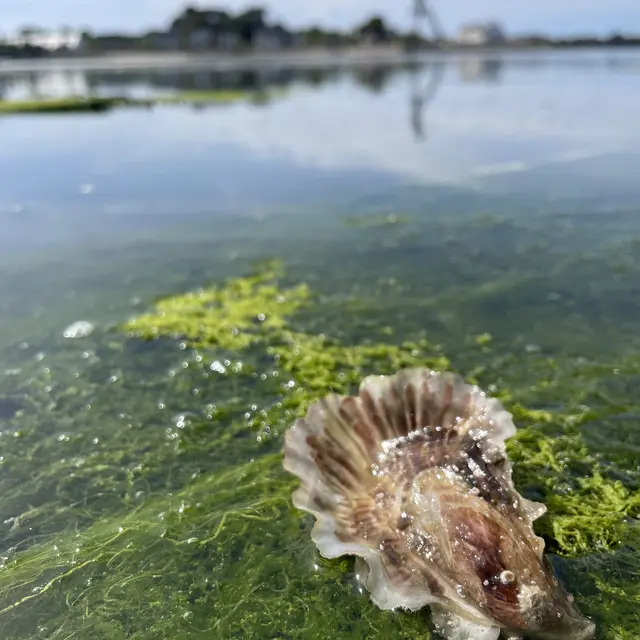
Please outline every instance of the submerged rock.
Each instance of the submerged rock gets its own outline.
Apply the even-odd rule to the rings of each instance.
[[[435,626],[448,640],[495,640],[502,635],[509,638],[526,637],[550,640],[587,640],[595,635],[595,625],[575,609],[572,596],[564,592],[544,554],[544,541],[534,534],[532,523],[547,510],[544,505],[524,499],[514,487],[504,442],[516,432],[511,416],[498,402],[453,374],[439,374],[423,369],[410,369],[389,377],[370,377],[362,383],[358,397],[329,396],[311,406],[305,418],[299,419],[286,435],[284,468],[302,480],[293,498],[294,505],[317,516],[312,536],[321,554],[329,559],[344,555],[356,555],[356,573],[379,608],[417,610],[429,604]]]
[[[63,337],[71,339],[75,339],[82,338],[89,336],[94,330],[95,326],[91,323],[87,321],[77,321],[72,324],[63,331]]]

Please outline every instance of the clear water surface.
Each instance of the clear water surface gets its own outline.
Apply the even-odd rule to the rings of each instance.
[[[80,92],[145,95],[191,88],[285,86],[267,105],[243,103],[203,108],[176,106],[93,115],[10,116],[0,120],[0,636],[4,638],[356,638],[429,637],[429,616],[377,612],[357,587],[351,564],[322,561],[309,539],[310,521],[289,506],[291,485],[278,466],[283,430],[294,417],[284,410],[273,420],[278,394],[260,386],[261,376],[289,375],[263,353],[193,350],[176,338],[147,342],[126,334],[121,323],[150,309],[157,299],[250,273],[256,260],[279,258],[285,263],[282,287],[305,282],[319,298],[297,318],[296,330],[361,346],[391,330],[394,344],[426,334],[464,375],[478,374],[484,386],[508,387],[527,406],[553,410],[588,405],[596,413],[578,435],[630,496],[640,487],[639,325],[640,319],[640,54],[603,51],[438,60],[414,67],[229,74],[195,72],[98,74],[65,72],[0,76],[0,90],[5,98]],[[575,554],[564,553],[552,535],[546,538],[555,563],[583,609],[596,618],[601,638],[637,638],[639,550],[633,542],[638,512],[625,514],[624,541],[605,550],[595,542]],[[244,358],[256,375],[232,376],[206,363]],[[62,330],[79,319],[97,327],[88,338],[65,340]],[[550,395],[540,390],[549,384],[550,358],[559,384]],[[491,334],[491,348],[479,349],[473,336]]]

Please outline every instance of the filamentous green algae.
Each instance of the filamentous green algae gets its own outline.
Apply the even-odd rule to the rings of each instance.
[[[502,399],[520,429],[508,446],[519,491],[546,504],[549,512],[536,523],[559,573],[576,595],[580,609],[595,617],[601,638],[623,640],[640,637],[638,572],[639,564],[637,454],[605,455],[597,447],[598,427],[635,409],[616,401],[616,386],[604,374],[611,368],[579,363],[560,363],[542,354],[530,353],[525,367],[519,358],[494,352],[490,335],[471,337],[458,353],[446,354],[423,333],[399,336],[388,324],[369,323],[357,341],[347,341],[330,322],[322,335],[310,329],[324,312],[323,299],[276,263],[268,263],[249,275],[162,299],[80,358],[95,359],[98,372],[109,362],[111,376],[74,380],[73,367],[34,371],[29,383],[40,391],[10,421],[15,434],[5,446],[3,464],[12,468],[14,481],[0,480],[3,515],[7,515],[0,573],[0,636],[34,638],[349,638],[390,637],[402,639],[429,638],[427,615],[381,612],[359,590],[350,560],[326,561],[318,555],[308,535],[312,520],[292,508],[290,496],[297,483],[281,470],[282,433],[309,404],[329,392],[350,393],[365,375],[391,373],[408,365],[457,370]],[[63,422],[70,409],[87,413],[86,433],[66,434]],[[638,371],[638,362],[631,358],[615,367],[621,373]],[[19,383],[1,393],[22,398]],[[18,462],[29,459],[29,473]]]

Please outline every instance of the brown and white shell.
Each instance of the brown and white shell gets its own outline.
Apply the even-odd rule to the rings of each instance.
[[[330,395],[310,407],[305,418],[297,420],[286,434],[284,468],[302,480],[292,499],[296,507],[316,515],[312,538],[325,558],[356,555],[356,572],[378,608],[416,610],[430,604],[435,627],[449,640],[495,640],[502,634],[509,638],[527,637],[554,640],[585,640],[594,636],[595,625],[576,610],[571,596],[560,586],[543,552],[545,543],[533,531],[532,522],[546,511],[544,505],[526,500],[514,488],[504,442],[516,432],[511,416],[500,403],[456,375],[411,368],[390,377],[380,376],[365,378],[356,397]]]

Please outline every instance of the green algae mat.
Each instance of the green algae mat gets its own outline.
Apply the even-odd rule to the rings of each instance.
[[[635,337],[640,246],[621,216],[603,245],[597,228],[582,227],[596,253],[584,254],[567,219],[537,224],[491,219],[423,223],[395,215],[372,224],[353,217],[325,230],[305,231],[305,223],[286,221],[295,242],[266,231],[256,252],[196,286],[176,285],[81,340],[49,340],[46,354],[36,342],[22,344],[23,361],[0,378],[0,638],[124,639],[253,638],[429,639],[429,615],[377,611],[355,581],[352,560],[326,561],[318,555],[309,536],[312,519],[291,507],[296,481],[282,470],[282,433],[313,401],[330,391],[351,392],[364,376],[416,365],[457,371],[503,401],[520,429],[509,445],[516,485],[525,496],[545,503],[549,511],[536,525],[558,574],[575,595],[579,608],[596,620],[600,639],[629,640],[640,637],[640,397],[640,351]],[[227,246],[246,247],[245,239],[237,235]]]
[[[179,91],[173,94],[160,96],[150,99],[143,99],[124,97],[83,96],[74,96],[59,98],[47,98],[27,100],[0,100],[0,115],[31,114],[58,114],[104,112],[119,108],[150,108],[156,106],[185,105],[200,106],[229,104],[246,101],[255,102],[265,102],[279,95],[277,91],[208,90],[194,91]]]

